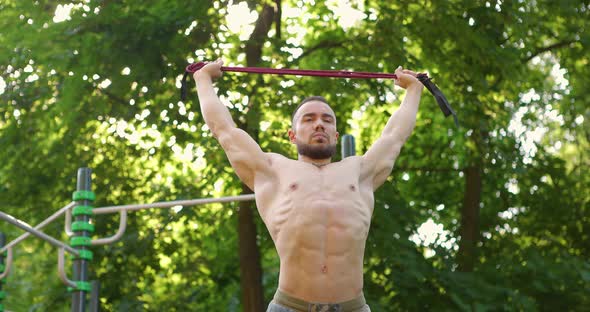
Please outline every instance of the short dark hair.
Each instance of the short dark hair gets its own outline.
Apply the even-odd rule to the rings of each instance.
[[[330,106],[330,105],[326,99],[322,96],[310,96],[306,98],[305,98],[295,109],[292,114],[292,123],[294,122],[294,118],[296,114],[297,111],[306,103],[312,101],[317,101],[322,102]]]

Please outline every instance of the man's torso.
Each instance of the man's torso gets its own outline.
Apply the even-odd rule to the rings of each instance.
[[[373,193],[373,181],[363,171],[361,157],[349,157],[342,161],[319,167],[309,163],[289,159],[277,154],[267,154],[270,169],[266,176],[255,177],[256,202],[261,216],[274,240],[281,262],[279,284],[279,289],[293,296],[312,302],[338,302],[357,297],[362,291],[363,281],[363,259],[365,243],[369,229],[374,202]]]

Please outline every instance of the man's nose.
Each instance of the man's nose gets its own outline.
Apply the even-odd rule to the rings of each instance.
[[[317,121],[315,125],[315,130],[325,130],[325,128],[322,121],[320,120],[321,121]]]

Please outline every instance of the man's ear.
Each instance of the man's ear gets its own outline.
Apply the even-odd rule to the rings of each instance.
[[[295,143],[295,137],[296,139],[295,131],[293,129],[289,129],[288,132],[289,139],[291,143]]]
[[[336,132],[336,141],[338,141],[339,137],[339,132]]]

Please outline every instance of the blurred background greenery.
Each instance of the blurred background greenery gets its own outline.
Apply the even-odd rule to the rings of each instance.
[[[375,210],[365,256],[365,293],[372,311],[590,311],[590,148],[589,1],[467,0],[432,1],[378,0],[171,1],[89,0],[70,2],[60,1],[0,0],[0,210],[35,225],[70,201],[78,167],[92,167],[96,206],[235,195],[244,191],[222,151],[205,126],[193,87],[186,103],[179,100],[180,79],[188,62],[224,58],[226,65],[391,72],[399,65],[430,74],[457,111],[461,128],[444,118],[432,97],[425,92],[414,133],[406,144],[388,181],[375,193]],[[278,259],[271,239],[252,205],[232,203],[131,213],[128,230],[120,243],[95,248],[90,277],[101,281],[101,303],[104,311],[264,311],[277,286]],[[338,131],[356,136],[358,154],[362,154],[379,135],[386,121],[399,105],[404,92],[386,80],[356,80],[226,73],[216,86],[237,123],[259,142],[263,150],[297,157],[286,136],[293,107],[307,95],[322,95],[330,101],[339,119]],[[56,275],[56,249],[32,237],[16,247],[12,272],[1,287],[6,291],[5,308],[12,311],[68,311],[72,299]],[[118,224],[117,216],[96,217],[97,238],[113,234]],[[45,232],[66,241],[61,220],[45,228]],[[11,241],[23,232],[1,221],[0,229]]]

